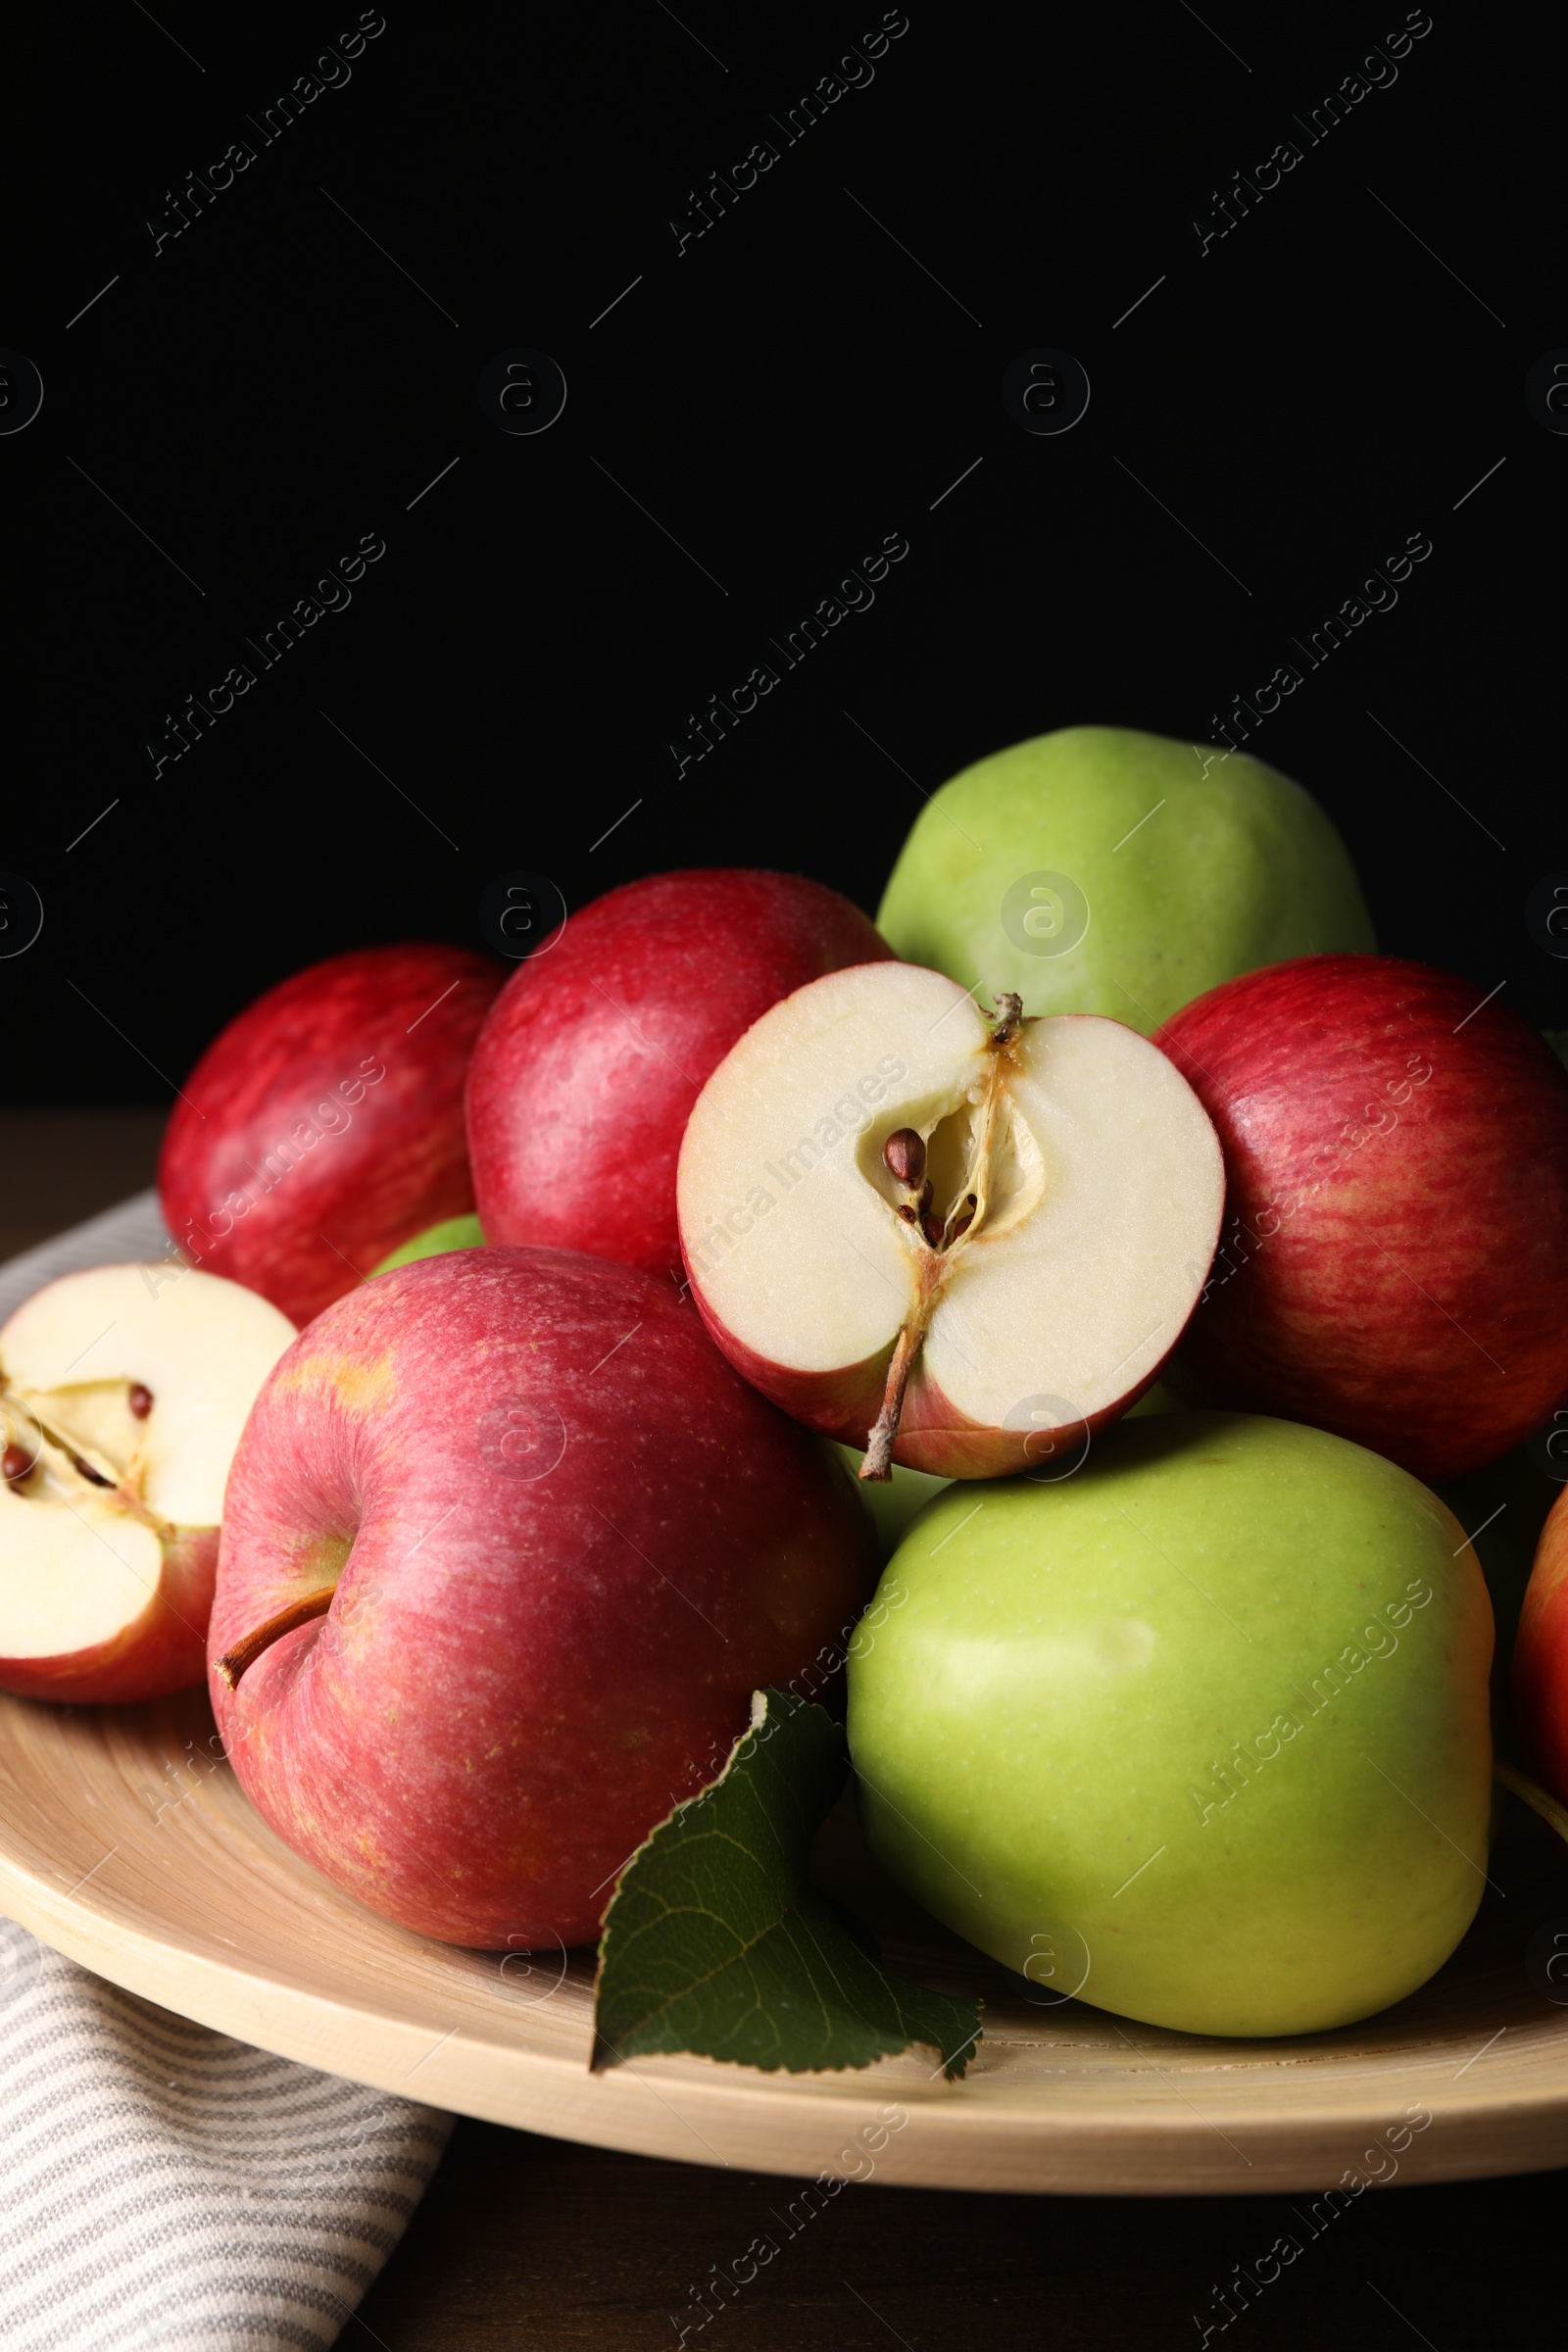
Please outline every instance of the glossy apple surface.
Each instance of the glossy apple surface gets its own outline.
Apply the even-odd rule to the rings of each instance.
[[[875,1453],[874,1433],[903,1364],[910,1366],[890,1459],[936,1476],[988,1477],[1027,1468],[1110,1422],[1149,1388],[1175,1345],[1203,1284],[1219,1228],[1224,1181],[1218,1143],[1197,1097],[1164,1054],[1126,1025],[1090,1016],[1025,1021],[1003,1042],[966,992],[937,972],[889,961],[826,975],[770,1008],[735,1047],[703,1090],[682,1141],[678,1192],[683,1246],[694,1293],[716,1341],[752,1382],[822,1434]],[[926,1231],[885,1156],[896,1135],[917,1142],[931,1198]]]
[[[1513,1721],[1526,1761],[1555,1796],[1568,1804],[1568,1489],[1554,1502],[1542,1531],[1521,1610],[1513,1653],[1512,1680]]]
[[[921,1513],[883,1574],[873,1638],[851,1648],[849,1725],[863,1823],[881,1858],[937,1916],[1041,1989],[1172,2029],[1230,2036],[1310,2033],[1356,2021],[1414,1991],[1455,1947],[1484,1891],[1491,1784],[1488,1691],[1493,1618],[1481,1574],[1446,1506],[1391,1462],[1321,1432],[1260,1417],[1179,1414],[1121,1424],[1067,1480],[954,1489]]]
[[[623,1862],[652,1826],[713,1776],[747,1721],[754,1687],[790,1684],[826,1648],[839,1658],[875,1576],[875,1541],[848,1479],[820,1446],[739,1380],[668,1283],[581,1254],[491,1247],[422,1259],[357,1290],[324,1312],[278,1364],[252,1413],[231,1476],[210,1644],[212,1696],[226,1748],[247,1793],[282,1838],[353,1896],[403,1925],[450,1942],[523,1949],[593,1938]],[[250,1643],[252,1658],[231,1688],[216,1662]],[[264,1631],[308,1607],[316,1612],[268,1640]]]
[[[1568,1077],[1537,1034],[1497,999],[1449,973],[1389,957],[1319,956],[1236,979],[1179,1013],[1157,1040],[1188,1077],[1218,1129],[1226,1158],[1227,1218],[1212,1276],[1181,1349],[1204,1400],[1302,1418],[1386,1453],[1423,1479],[1446,1481],[1502,1455],[1537,1428],[1568,1382]]]
[[[352,1287],[394,1248],[433,1223],[473,1210],[461,1102],[467,1058],[503,973],[490,959],[450,946],[416,944],[356,951],[309,967],[263,995],[224,1029],[192,1070],[172,1115],[160,1159],[159,1188],[167,1228],[191,1261],[262,1292],[300,1325]]]
[[[674,1181],[682,1131],[703,1084],[739,1036],[777,1000],[825,972],[888,957],[890,951],[866,916],[837,893],[800,877],[756,870],[703,869],[653,876],[609,893],[570,917],[555,941],[520,966],[498,999],[475,1051],[466,1097],[477,1213],[491,1241],[581,1250],[680,1279]]]
[[[940,969],[966,988],[982,973],[989,988],[1018,991],[1028,1014],[1103,1013],[1151,1033],[1182,1004],[1234,974],[1315,950],[1371,951],[1372,927],[1349,858],[1331,820],[1301,786],[1247,755],[1119,728],[1076,725],[1017,744],[966,767],[929,799],[900,855],[878,913],[878,924],[899,956]]]
[[[247,1413],[268,1372],[295,1337],[293,1325],[264,1298],[222,1278],[167,1264],[102,1266],[61,1277],[17,1309],[0,1332],[0,1688],[28,1696],[82,1703],[129,1701],[163,1695],[202,1680],[226,1476]]]

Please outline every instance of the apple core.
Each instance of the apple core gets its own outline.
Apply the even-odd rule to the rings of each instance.
[[[696,1299],[717,1343],[755,1385],[809,1426],[866,1451],[861,1477],[881,1483],[896,1463],[940,1475],[990,1476],[1037,1464],[1055,1428],[1094,1429],[1118,1416],[1151,1385],[1183,1330],[1206,1276],[1220,1223],[1224,1179],[1218,1140],[1195,1094],[1165,1055],[1125,1025],[1097,1015],[1024,1019],[1017,994],[1002,993],[989,1019],[965,991],[936,972],[886,961],[830,974],[799,990],[757,1021],[710,1077],[688,1121],[677,1183],[683,1247]]]

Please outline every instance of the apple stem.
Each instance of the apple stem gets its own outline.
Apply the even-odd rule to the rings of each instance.
[[[236,1689],[242,1676],[263,1652],[285,1634],[327,1613],[337,1590],[335,1585],[319,1589],[296,1600],[258,1627],[215,1660],[215,1669],[231,1691]]]
[[[1002,1047],[1011,1043],[1022,1024],[1022,997],[1014,992],[1004,992],[994,995],[993,1000],[998,1008],[998,1019],[990,1034],[993,1046]]]
[[[1531,1778],[1501,1758],[1494,1758],[1494,1778],[1538,1813],[1555,1833],[1564,1845],[1568,1845],[1568,1809]]]
[[[884,1482],[891,1480],[892,1454],[913,1361],[925,1335],[923,1323],[904,1325],[900,1330],[890,1364],[881,1410],[868,1438],[866,1451],[858,1475],[863,1481]]]

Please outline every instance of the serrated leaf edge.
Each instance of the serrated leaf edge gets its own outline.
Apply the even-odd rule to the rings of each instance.
[[[653,1826],[616,1875],[616,1883],[601,1917],[602,1932],[596,1960],[594,2046],[590,2056],[590,2072],[598,2072],[640,2055],[669,2055],[674,2053],[638,2048],[636,2038],[662,2011],[655,2009],[621,2041],[611,2041],[597,2027],[599,1987],[604,1975],[610,1917],[623,1879],[663,1831],[704,1802],[728,1780],[747,1743],[766,1726],[772,1700],[777,1697],[793,1717],[810,1703],[786,1692],[758,1690],[752,1693],[750,1724],[737,1738],[719,1774],[694,1796],[683,1800]],[[951,2056],[925,2033],[910,2024],[902,2042],[894,2042],[879,2026],[868,2029],[888,2045],[869,2061],[829,2063],[816,2068],[791,2068],[782,2056],[772,2061],[712,2058],[714,2064],[751,2066],[756,2072],[855,2072],[910,2046],[931,2050],[940,2058],[943,2077],[950,2082],[964,2078],[974,2044],[983,2033],[983,2002],[976,1996],[932,1994],[956,2005],[972,1999],[978,2021],[972,2034]],[[805,1921],[799,1919],[799,1902],[734,1954],[697,1978],[678,1996],[681,2000],[744,1958],[764,1936],[782,1931],[792,1936],[797,1922],[808,1936],[823,1975],[832,1983],[839,1983],[836,1970]],[[866,1955],[892,1992],[895,2014],[904,2029],[905,2013],[898,1988],[905,1981],[879,1958]]]

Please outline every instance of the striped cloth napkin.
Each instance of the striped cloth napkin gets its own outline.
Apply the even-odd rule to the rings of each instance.
[[[0,1918],[0,2342],[8,2352],[291,2352],[331,2345],[396,2243],[436,2166],[452,2127],[451,2116],[268,2054],[172,2014],[99,1979]],[[161,1256],[168,1244],[150,1192],[0,1268],[0,1321],[44,1282],[80,1266]]]

